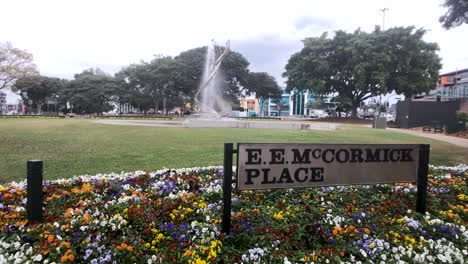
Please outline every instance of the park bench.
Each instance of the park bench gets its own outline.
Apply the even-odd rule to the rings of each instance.
[[[426,124],[426,125],[423,126],[423,132],[431,132],[431,125]]]
[[[433,126],[434,133],[443,133],[443,124],[441,122],[435,121],[436,122],[432,122],[432,126]]]
[[[427,124],[423,126],[423,132],[429,132],[433,131],[435,133],[443,133],[443,124],[441,122],[437,121],[433,121],[429,124]]]

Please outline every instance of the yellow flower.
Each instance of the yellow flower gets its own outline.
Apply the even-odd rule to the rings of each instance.
[[[211,249],[210,252],[209,256],[210,255],[212,257],[216,257],[217,255],[215,251]]]
[[[198,258],[195,263],[196,264],[206,264],[206,261],[202,260],[199,258]]]
[[[370,247],[371,249],[375,247],[375,245],[376,244],[372,243],[369,245],[369,249]]]
[[[283,219],[284,218],[282,214],[283,214],[283,211],[281,211],[279,212],[275,214],[274,213],[274,218],[277,219]]]

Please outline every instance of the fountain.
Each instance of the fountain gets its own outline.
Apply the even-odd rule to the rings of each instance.
[[[200,111],[195,114],[194,118],[220,119],[223,114],[228,114],[231,110],[231,106],[224,100],[219,88],[222,81],[219,75],[221,63],[229,51],[230,43],[228,40],[223,52],[216,59],[215,43],[213,39],[212,44],[207,47],[207,51],[204,69],[200,86],[195,96],[195,101]]]
[[[216,53],[216,46],[214,40],[212,40],[212,45],[208,45],[204,68],[201,83],[194,99],[199,111],[191,115],[184,123],[184,127],[237,127],[237,120],[225,118],[232,109],[229,103],[224,100],[220,88],[223,81],[221,77],[220,68],[222,61],[229,52],[230,44],[228,40],[225,47],[217,58]]]

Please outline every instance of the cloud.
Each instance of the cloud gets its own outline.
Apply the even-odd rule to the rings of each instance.
[[[279,35],[266,35],[254,39],[244,40],[232,40],[232,50],[241,53],[250,63],[250,70],[256,72],[266,72],[271,75],[274,76],[280,85],[286,80],[281,77],[288,60],[291,55],[299,51],[303,46],[301,41],[299,40],[282,39]]]
[[[331,29],[336,28],[336,24],[331,20],[325,18],[306,16],[302,16],[295,19],[294,25],[295,29],[299,31],[308,30],[322,30],[326,31]]]

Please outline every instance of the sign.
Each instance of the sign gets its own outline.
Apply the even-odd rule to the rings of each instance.
[[[229,234],[231,222],[231,202],[233,171],[233,155],[237,153],[237,190],[313,187],[322,186],[408,182],[417,182],[416,211],[421,214],[425,214],[426,206],[430,145],[426,144],[319,144],[261,143],[239,143],[237,149],[234,149],[233,143],[224,143],[223,207],[222,232]]]
[[[237,190],[271,189],[284,188],[297,188],[321,186],[407,182],[416,182],[418,174],[419,145],[415,144],[306,144],[260,143],[239,143],[238,148],[238,165]]]

